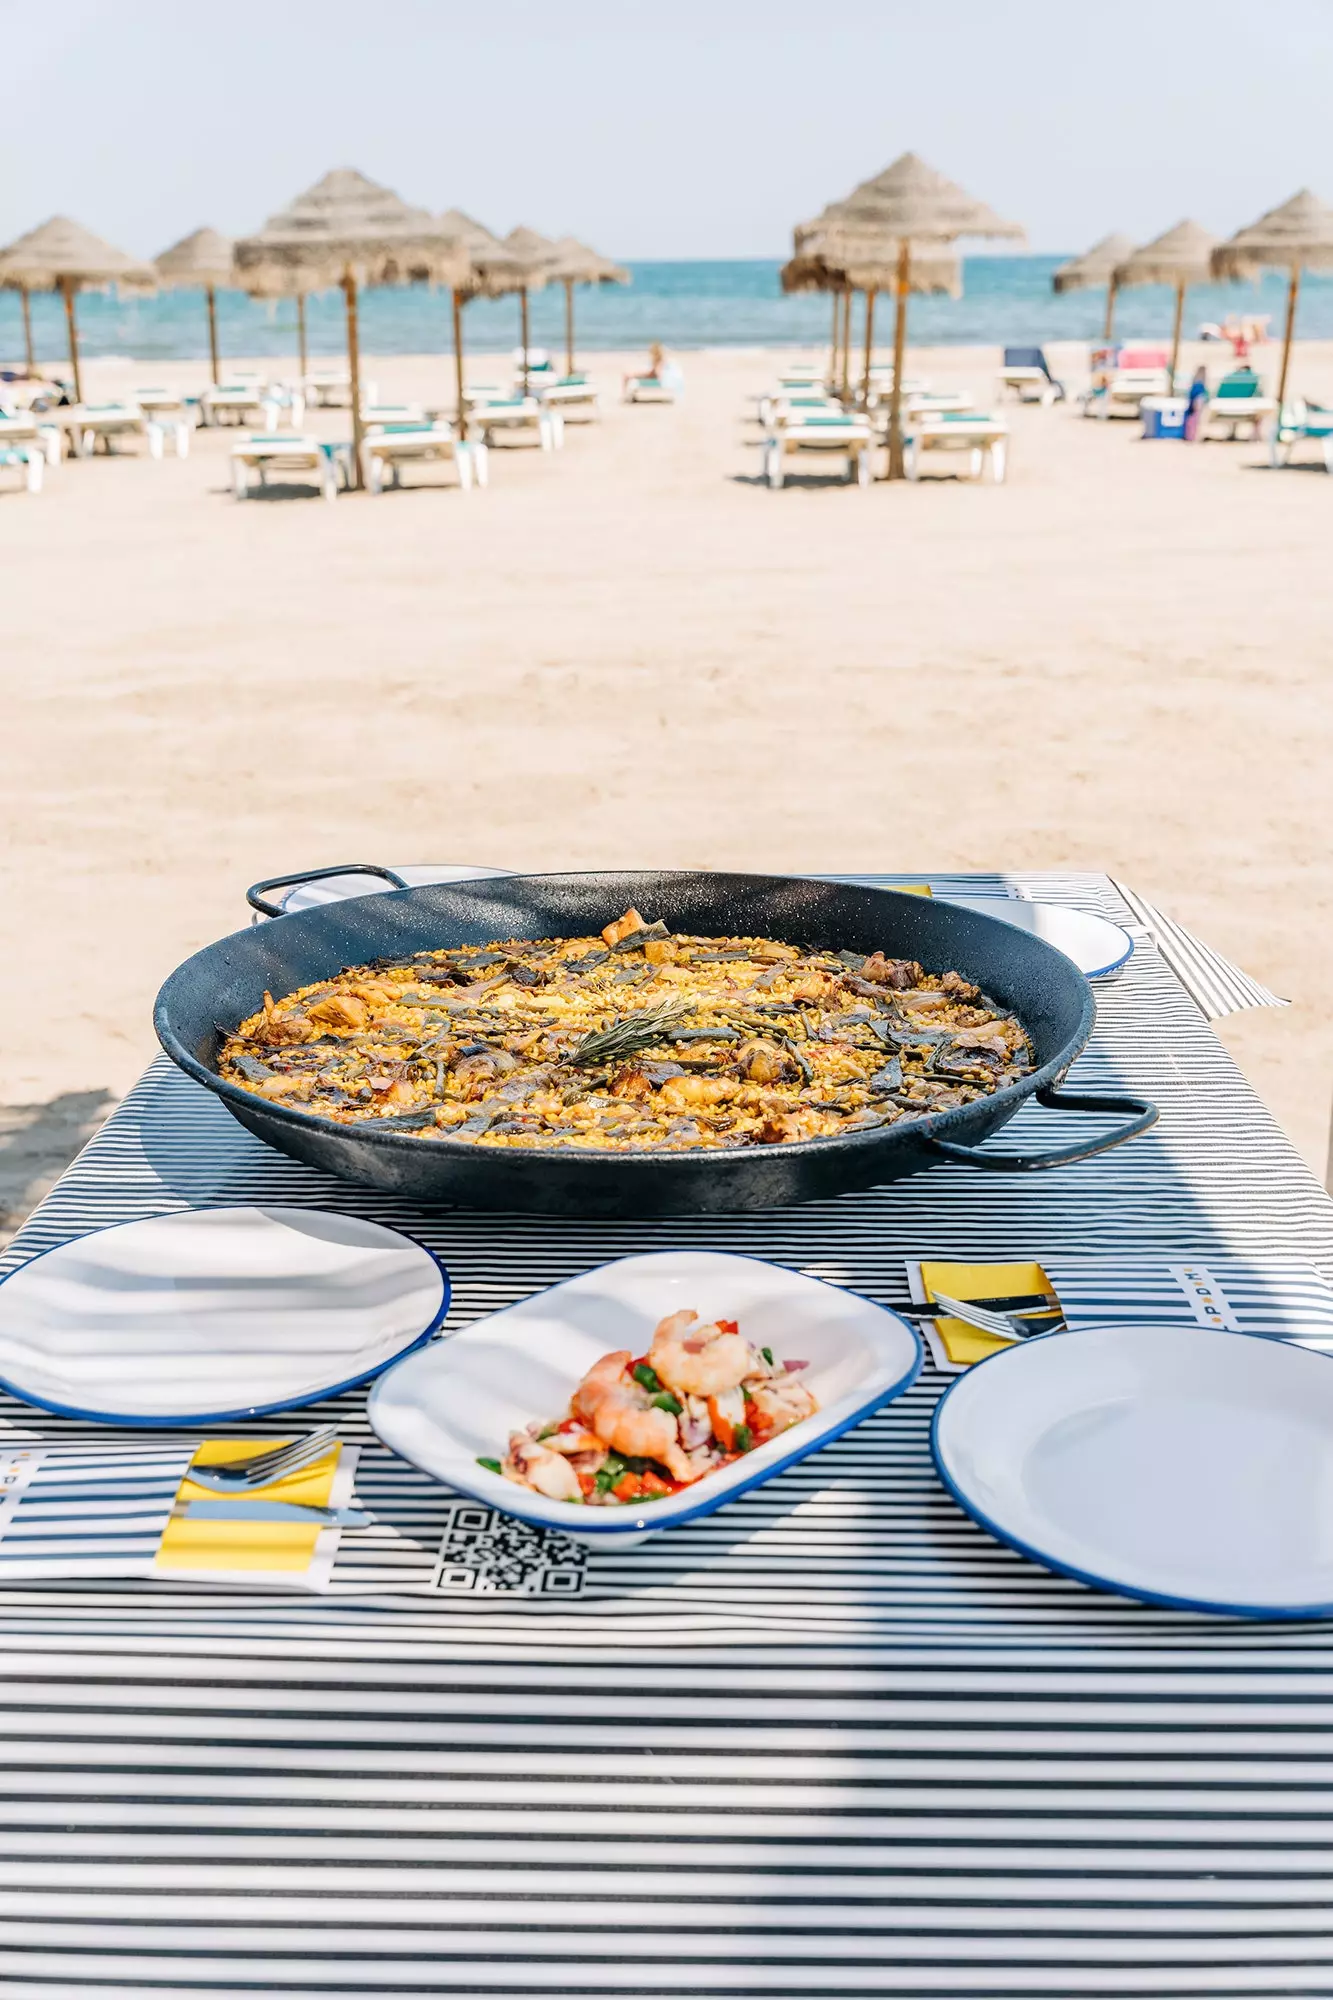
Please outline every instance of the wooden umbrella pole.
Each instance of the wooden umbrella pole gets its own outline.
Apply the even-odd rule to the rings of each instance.
[[[1171,355],[1169,373],[1169,392],[1174,394],[1176,372],[1178,363],[1186,287],[1184,281],[1177,281]]]
[[[526,398],[529,388],[528,361],[529,333],[528,291],[525,286],[520,289],[520,313],[522,356],[522,394]]]
[[[566,278],[564,282],[565,296],[566,368],[566,374],[572,376],[575,371],[574,338],[574,287],[573,280]]]
[[[75,303],[75,288],[72,280],[66,276],[60,280],[60,288],[64,299],[68,331],[69,353],[73,376],[75,402],[80,405],[83,401]]]
[[[875,306],[877,291],[875,287],[869,287],[866,292],[864,359],[862,394],[863,405],[868,409],[870,404],[871,376],[873,349],[873,337]]]
[[[296,299],[299,372],[303,384],[308,372],[306,313],[306,299],[304,293],[298,293]]]
[[[1112,337],[1117,293],[1117,286],[1114,279],[1108,280],[1103,332],[1103,343],[1109,343]]]
[[[1279,424],[1285,401],[1301,273],[1299,265],[1293,265],[1289,281],[1283,350],[1277,396]]]
[[[829,389],[836,390],[838,375],[838,355],[841,318],[841,292],[835,287],[832,293],[832,323],[830,339],[830,358],[828,376]]]
[[[362,463],[363,426],[361,400],[357,282],[354,272],[349,265],[344,274],[342,285],[345,294],[352,422],[352,453],[351,484],[354,490],[360,490],[363,484]]]
[[[888,479],[893,480],[905,477],[902,423],[902,386],[905,350],[906,313],[910,276],[910,240],[904,237],[899,244],[896,284],[893,377],[890,399],[888,438]]]
[[[28,376],[35,374],[36,368],[32,328],[30,292],[26,286],[21,286],[20,292],[25,348],[25,359]]]
[[[212,381],[215,388],[219,382],[219,361],[215,288],[211,283],[205,286],[207,306]]]
[[[459,290],[455,287],[451,292],[456,384],[456,426],[459,440],[467,441],[467,413],[464,392],[463,330],[462,301]]]
[[[852,307],[852,292],[850,287],[845,287],[843,294],[843,320],[838,384],[840,397],[844,403],[847,399],[849,388],[851,329]]]

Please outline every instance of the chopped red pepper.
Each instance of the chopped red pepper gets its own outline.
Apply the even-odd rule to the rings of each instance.
[[[668,1481],[660,1477],[657,1473],[650,1469],[642,1475],[642,1486],[645,1494],[667,1495],[678,1489],[675,1482]]]
[[[643,1490],[643,1481],[638,1473],[626,1472],[611,1489],[613,1496],[618,1500],[623,1502],[641,1498]]]
[[[721,1319],[716,1322],[720,1331],[725,1334],[736,1334],[738,1330],[738,1321]]]

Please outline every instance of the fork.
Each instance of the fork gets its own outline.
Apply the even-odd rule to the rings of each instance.
[[[315,1430],[302,1437],[255,1456],[203,1466],[191,1466],[188,1476],[191,1482],[221,1493],[241,1493],[274,1483],[287,1475],[306,1468],[326,1456],[336,1439],[337,1426],[329,1425]]]
[[[1034,1325],[1029,1318],[1004,1312],[999,1312],[937,1292],[932,1307],[911,1309],[909,1316],[917,1318],[953,1318],[991,1336],[1008,1340],[1023,1340],[1041,1333],[1059,1330],[1064,1324],[1063,1319],[1055,1318]]]

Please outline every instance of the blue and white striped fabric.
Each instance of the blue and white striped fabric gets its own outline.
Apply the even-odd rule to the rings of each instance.
[[[195,1443],[139,1446],[118,1442],[105,1448],[18,1446],[0,1450],[0,1586],[37,1579],[143,1578],[149,1573],[177,1493],[192,1456]]]
[[[1310,1266],[1294,1262],[1254,1263],[1207,1255],[1154,1260],[1046,1258],[1043,1265],[1062,1306],[1068,1328],[1114,1324],[1192,1324],[1297,1341],[1333,1353],[1333,1290]]]
[[[17,2000],[456,1994],[672,1995],[674,2000],[784,2000],[903,1995],[949,2000],[1197,2000],[1331,1992],[1333,1625],[1238,1624],[1130,1604],[1050,1575],[991,1541],[944,1494],[930,1464],[928,1425],[946,1378],[929,1367],[906,1396],[789,1473],[701,1523],[616,1555],[530,1534],[437,1486],[368,1439],[360,1392],[310,1412],[366,1444],[356,1488],[380,1526],[343,1540],[328,1597],[158,1582],[0,1587],[0,1989]],[[1097,1030],[1072,1082],[1150,1095],[1163,1107],[1156,1130],[1103,1158],[1048,1174],[987,1176],[964,1166],[798,1209],[652,1223],[576,1221],[410,1208],[270,1153],[165,1061],[157,1063],[10,1246],[10,1264],[101,1224],[193,1204],[286,1200],[395,1222],[442,1254],[455,1284],[447,1329],[626,1251],[697,1245],[770,1257],[891,1303],[906,1301],[905,1258],[1184,1261],[1304,1264],[1333,1278],[1333,1208],[1153,947],[1097,992]],[[1129,913],[1105,877],[1014,876],[1016,888],[1123,922]],[[0,1418],[24,1437],[80,1437],[79,1428],[0,1400]],[[1062,1144],[1065,1121],[1031,1107],[999,1143]]]

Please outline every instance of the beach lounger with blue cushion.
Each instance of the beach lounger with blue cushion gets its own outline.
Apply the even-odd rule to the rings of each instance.
[[[1264,422],[1278,413],[1276,400],[1263,394],[1262,384],[1255,370],[1241,368],[1223,378],[1211,393],[1204,424],[1205,432],[1217,424],[1226,426],[1228,438],[1235,440],[1240,425],[1246,425],[1250,435],[1258,435]]]
[[[1001,392],[1012,391],[1019,401],[1034,401],[1046,406],[1063,399],[1066,393],[1063,383],[1053,377],[1042,347],[1005,347],[1003,355],[1003,364],[998,378]]]

